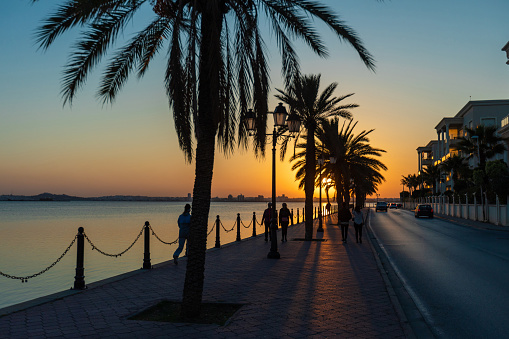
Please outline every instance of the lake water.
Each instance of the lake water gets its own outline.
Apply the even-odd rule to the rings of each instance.
[[[97,248],[107,253],[115,254],[123,251],[132,244],[142,229],[145,221],[149,221],[154,232],[165,242],[172,242],[178,238],[177,217],[182,213],[185,202],[109,202],[74,201],[70,202],[0,202],[0,272],[14,276],[29,276],[39,272],[53,263],[71,243],[77,233],[78,227],[84,227],[86,234]],[[0,276],[0,308],[68,289],[73,286],[76,262],[76,243],[61,261],[48,271],[24,283],[19,280]],[[85,241],[85,280],[87,284],[141,268],[143,263],[143,234],[130,250],[121,256],[114,258],[102,255]],[[262,202],[211,202],[209,229],[210,231],[218,214],[225,229],[230,230],[235,224],[238,212],[245,227],[241,227],[241,239],[252,236],[252,215],[256,212],[258,223],[267,204]],[[151,263],[155,264],[170,260],[177,245],[165,245],[151,235],[150,244]],[[236,240],[236,226],[234,231],[227,233],[221,227],[221,246]],[[298,207],[301,216],[304,202],[288,203],[288,208],[294,209],[295,221]],[[207,247],[212,248],[215,244],[215,229],[208,237]],[[264,227],[257,224],[257,234],[263,233]]]

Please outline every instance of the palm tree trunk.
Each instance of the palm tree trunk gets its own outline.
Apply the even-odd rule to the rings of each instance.
[[[221,62],[221,46],[222,12],[218,1],[207,1],[204,13],[201,18],[201,35],[199,70],[200,78],[198,88],[198,113],[196,119],[196,136],[197,137],[195,179],[193,193],[192,214],[188,244],[188,257],[184,287],[181,314],[184,318],[192,318],[200,315],[204,281],[205,262],[208,218],[210,208],[211,190],[214,162],[215,140],[221,108],[220,101],[220,73],[216,63]]]
[[[182,316],[186,318],[191,318],[196,317],[200,314],[203,290],[207,236],[208,222],[211,194],[211,187],[214,161],[215,139],[215,134],[200,137],[197,143],[196,154],[196,160],[195,179],[193,193],[192,214],[189,237],[187,247],[188,258],[186,272],[183,294],[182,309]]]
[[[312,240],[313,236],[313,199],[315,184],[316,167],[315,162],[315,154],[314,129],[312,126],[308,126],[307,131],[306,159],[305,188],[304,186],[305,194],[305,240]]]

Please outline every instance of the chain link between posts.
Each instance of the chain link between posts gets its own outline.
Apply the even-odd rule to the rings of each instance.
[[[241,223],[243,227],[247,229],[251,227],[252,223],[252,219],[249,225],[247,226],[246,227],[241,219]]]
[[[98,248],[97,247],[89,238],[84,231],[83,234],[85,238],[92,247],[92,250],[96,250],[100,253],[106,256],[113,257],[118,257],[130,250],[139,239],[142,234],[144,230],[144,226],[143,226],[136,238],[133,242],[128,248],[121,252],[117,254],[110,254],[103,251]]]
[[[156,238],[158,240],[162,243],[164,244],[171,245],[178,243],[179,238],[177,236],[177,239],[175,241],[171,242],[166,242],[164,241],[156,234],[151,225],[149,225],[149,227],[152,233]]]
[[[69,251],[70,249],[74,244],[76,241],[77,237],[76,235],[70,244],[65,250],[59,258],[57,259],[50,265],[41,271],[37,273],[27,276],[22,277],[20,276],[15,276],[4,273],[0,271],[0,275],[6,277],[6,278],[15,279],[21,280],[22,283],[28,282],[28,279],[34,278],[46,272],[56,265]]]
[[[234,224],[232,228],[228,230],[224,227],[223,223],[220,221],[220,223],[225,232],[228,233],[234,230],[236,223],[235,221]]]

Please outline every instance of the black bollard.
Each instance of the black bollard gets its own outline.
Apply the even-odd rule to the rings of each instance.
[[[254,211],[253,213],[253,222],[252,220],[253,230],[252,237],[256,237],[256,215]]]
[[[299,208],[297,208],[297,225],[299,222]]]
[[[149,234],[150,225],[148,221],[145,222],[144,231],[144,252],[143,269],[151,269],[150,248],[150,232]]]
[[[291,210],[291,225],[295,224],[294,223],[294,216],[293,207]]]
[[[241,223],[240,213],[238,213],[237,216],[237,236],[236,241],[241,241],[241,235],[240,231]]]
[[[216,239],[215,246],[216,248],[220,248],[221,247],[220,242],[220,218],[218,214],[216,217]]]
[[[84,236],[83,231],[84,233],[84,228],[79,226],[78,230],[77,241],[77,251],[76,272],[74,284],[74,289],[82,290],[86,288],[84,277]]]

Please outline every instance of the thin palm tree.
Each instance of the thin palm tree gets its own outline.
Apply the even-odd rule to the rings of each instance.
[[[139,19],[146,18],[147,5],[152,8],[154,16],[127,44],[116,51],[108,63],[97,94],[104,103],[112,103],[133,72],[141,78],[147,71],[155,56],[162,52],[166,54],[167,62],[163,74],[166,92],[173,115],[179,144],[188,162],[195,160],[195,178],[193,192],[192,215],[188,247],[188,261],[183,296],[182,312],[184,316],[194,317],[200,314],[203,289],[207,230],[216,143],[223,153],[232,153],[237,142],[247,148],[247,132],[243,119],[248,106],[254,106],[259,126],[255,141],[255,150],[264,153],[269,74],[266,55],[267,49],[260,29],[262,20],[266,20],[275,34],[279,51],[282,57],[284,83],[288,85],[299,72],[299,63],[292,39],[302,39],[318,56],[327,57],[327,48],[313,24],[314,19],[324,22],[340,40],[346,41],[355,49],[368,69],[374,69],[374,61],[352,29],[347,26],[328,8],[317,1],[231,0],[118,0],[102,1],[80,0],[62,0],[62,4],[45,21],[37,33],[38,44],[44,49],[49,47],[66,31],[77,28],[82,30],[64,72],[62,93],[64,103],[70,104],[90,74],[114,46],[124,43],[122,33],[132,30],[134,19],[139,12]]]
[[[304,188],[305,194],[305,240],[311,240],[313,235],[313,196],[315,188],[316,166],[316,159],[315,132],[318,126],[331,117],[341,117],[351,119],[351,112],[348,110],[359,106],[356,104],[340,104],[343,100],[353,95],[352,93],[338,97],[333,96],[338,84],[334,83],[327,86],[323,92],[319,93],[321,74],[316,75],[304,75],[296,77],[287,87],[286,91],[275,89],[280,93],[275,96],[290,106],[290,110],[299,117],[302,123],[301,136],[306,138],[306,148]]]

